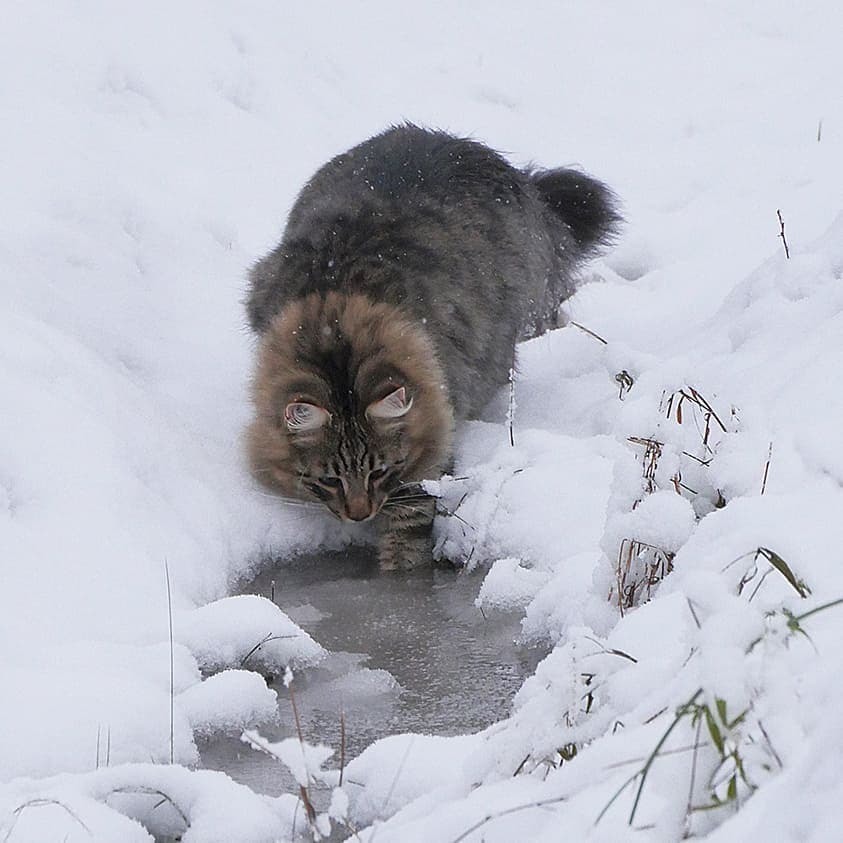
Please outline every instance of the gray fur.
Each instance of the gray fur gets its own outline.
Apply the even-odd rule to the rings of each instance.
[[[394,304],[425,325],[444,370],[456,420],[475,417],[508,377],[516,342],[559,325],[559,305],[573,292],[578,264],[611,240],[621,221],[613,194],[602,183],[574,170],[533,171],[516,169],[484,144],[404,124],[388,130],[328,162],[303,188],[290,214],[281,244],[252,268],[247,306],[251,327],[261,334],[286,304],[314,292],[364,293],[374,301]]]

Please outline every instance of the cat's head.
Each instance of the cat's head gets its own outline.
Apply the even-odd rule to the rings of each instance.
[[[296,498],[320,502],[342,520],[365,521],[377,514],[389,497],[417,480],[438,476],[450,451],[453,419],[443,374],[426,332],[389,304],[375,303],[360,295],[329,294],[314,294],[286,306],[270,324],[261,340],[253,386],[255,417],[249,431],[250,460],[255,476],[269,487]]]

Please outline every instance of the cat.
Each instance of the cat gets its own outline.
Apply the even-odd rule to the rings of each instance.
[[[321,503],[342,521],[379,521],[378,559],[382,570],[413,568],[431,560],[434,502],[419,482],[437,478],[451,465],[454,430],[458,422],[475,417],[509,378],[517,343],[561,324],[560,304],[573,292],[578,265],[611,243],[622,222],[615,196],[604,184],[578,171],[518,169],[480,142],[406,124],[389,129],[329,161],[306,183],[290,212],[281,243],[251,269],[246,305],[249,321],[259,340],[253,383],[254,418],[247,435],[250,464],[255,477],[278,494]]]

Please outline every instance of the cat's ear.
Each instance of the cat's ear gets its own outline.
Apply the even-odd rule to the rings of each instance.
[[[404,416],[412,406],[413,398],[407,396],[406,389],[402,386],[389,394],[384,398],[370,404],[366,411],[368,417],[378,420],[393,420]]]
[[[307,432],[316,430],[324,426],[330,418],[330,413],[323,408],[304,402],[291,402],[285,407],[284,418],[287,428],[293,432]]]

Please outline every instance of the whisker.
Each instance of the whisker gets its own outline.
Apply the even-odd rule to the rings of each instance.
[[[437,506],[437,513],[449,517],[453,517],[463,524],[471,529],[476,531],[475,527],[455,512],[441,506]],[[390,505],[407,509],[414,512],[425,514],[424,511],[406,504],[401,501],[395,501],[389,498],[383,505],[384,509]]]
[[[449,517],[453,517],[463,524],[476,532],[476,528],[471,524],[455,512],[442,508],[441,512],[445,515]]]
[[[424,492],[423,491],[422,481],[410,481],[399,484],[393,491],[401,491],[407,489],[411,489],[416,490],[420,493]]]
[[[390,501],[386,501],[381,508],[385,508],[392,506],[399,508],[408,510],[415,513],[428,517],[429,513],[423,510],[416,507],[411,506],[402,503]]]
[[[314,501],[308,501],[271,493],[255,490],[257,494],[280,502],[288,505],[315,508],[325,508],[322,503]]]
[[[418,495],[390,495],[387,500],[401,502],[423,502],[435,499],[431,496],[424,494],[420,494]]]

